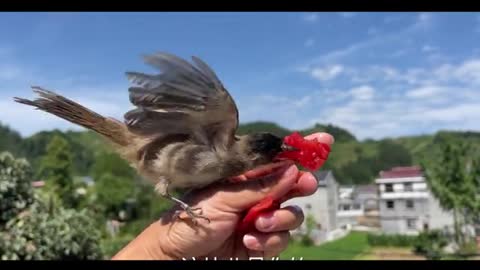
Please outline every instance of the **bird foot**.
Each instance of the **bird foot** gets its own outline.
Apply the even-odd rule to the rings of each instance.
[[[187,206],[182,205],[183,210],[179,210],[175,211],[174,216],[175,219],[180,218],[180,214],[185,213],[186,213],[188,217],[192,220],[193,224],[196,226],[198,225],[198,221],[199,219],[203,219],[209,223],[210,223],[210,219],[202,215],[202,209],[200,208],[191,208],[190,206],[186,205]]]

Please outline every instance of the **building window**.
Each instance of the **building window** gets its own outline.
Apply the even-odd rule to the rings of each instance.
[[[393,184],[385,184],[385,192],[393,192]]]
[[[387,209],[394,209],[394,201],[388,200],[390,201],[386,201],[386,205]]]
[[[416,220],[414,219],[407,219],[407,228],[410,229],[415,229],[416,227]]]
[[[413,209],[414,207],[414,201],[412,200],[407,200],[406,203],[406,208],[409,209]]]
[[[413,184],[411,183],[405,183],[404,186],[404,191],[408,192],[412,192],[413,190]]]
[[[354,204],[353,207],[354,210],[360,210],[361,209],[361,205],[359,204]]]

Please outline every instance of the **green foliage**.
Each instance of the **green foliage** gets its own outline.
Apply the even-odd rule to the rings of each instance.
[[[102,254],[103,252],[104,257],[108,259],[112,257],[116,254],[124,247],[130,242],[134,239],[134,235],[122,235],[122,236],[111,238],[104,239],[101,244]]]
[[[0,232],[0,252],[2,260],[85,260],[102,259],[102,253],[100,247],[100,234],[95,228],[94,220],[84,211],[78,211],[64,208],[50,209],[46,206],[36,202],[32,207],[22,213],[7,223],[4,231]]]
[[[456,241],[461,245],[464,240],[460,231],[461,221],[467,222],[472,220],[480,214],[480,184],[480,169],[478,168],[480,164],[480,157],[475,147],[466,141],[447,139],[449,135],[444,135],[438,141],[442,142],[441,149],[441,153],[435,158],[423,164],[426,180],[432,192],[439,201],[443,208],[454,212]]]
[[[73,181],[72,168],[72,161],[71,148],[66,140],[59,136],[55,136],[47,146],[46,155],[42,158],[39,174],[46,179],[47,184],[52,192],[52,193],[57,194],[67,208],[74,208],[77,206],[78,202],[75,196],[75,186]]]
[[[22,138],[19,133],[11,129],[7,126],[2,125],[0,121],[0,151],[4,151],[9,152],[16,156],[20,154],[22,150],[21,147]]]
[[[55,260],[78,259],[97,259],[102,257],[99,243],[100,232],[96,229],[95,219],[85,210],[79,211],[61,208],[51,200],[42,200],[42,196],[35,196],[31,182],[31,172],[29,164],[23,159],[15,159],[10,153],[0,154],[0,190],[1,197],[0,201],[2,221],[0,225],[0,254],[2,260]]]
[[[97,155],[95,159],[94,165],[92,167],[91,174],[95,180],[96,179],[101,178],[103,174],[107,172],[114,176],[118,176],[126,178],[132,179],[136,176],[135,172],[131,166],[123,159],[117,154],[113,152],[102,152]]]
[[[31,162],[34,168],[39,168],[42,158],[46,153],[47,146],[55,136],[61,137],[67,141],[71,148],[72,160],[72,168],[75,175],[87,175],[89,172],[94,162],[94,158],[96,154],[106,148],[106,144],[101,142],[101,138],[97,135],[90,132],[76,132],[70,131],[65,133],[58,130],[52,131],[42,131],[30,137],[23,139],[21,146],[23,155]]]
[[[409,247],[413,246],[416,242],[418,237],[414,236],[404,235],[396,235],[374,234],[368,234],[367,237],[368,242],[370,246],[394,247]]]
[[[338,168],[334,169],[334,172],[337,178],[343,184],[366,184],[371,183],[381,170],[385,170],[397,166],[407,166],[412,165],[412,158],[408,150],[400,144],[389,140],[383,140],[376,144],[376,152],[372,154],[367,152],[361,145],[355,145],[350,151],[354,153],[358,158],[349,162]]]
[[[471,257],[477,255],[478,247],[476,241],[472,240],[474,241],[469,241],[461,245],[456,255],[462,257]]]
[[[314,219],[313,215],[309,214],[306,217],[306,233],[302,236],[301,241],[302,245],[306,246],[310,246],[314,244],[312,237],[312,232],[316,225],[315,219]]]
[[[33,192],[31,184],[31,177],[32,173],[29,165],[27,161],[23,159],[15,159],[13,155],[7,152],[5,152],[0,154],[0,228],[6,222],[30,206],[33,202]]]
[[[418,236],[416,241],[414,245],[414,252],[419,255],[425,256],[428,260],[437,260],[441,259],[444,255],[443,249],[448,245],[448,238],[442,231],[438,230],[432,230],[430,231],[421,232]]]
[[[128,199],[133,198],[135,191],[135,187],[132,179],[127,178],[114,175],[110,173],[104,173],[96,182],[97,203],[103,207],[104,207],[106,215],[112,218],[118,218],[118,214],[123,208]]]

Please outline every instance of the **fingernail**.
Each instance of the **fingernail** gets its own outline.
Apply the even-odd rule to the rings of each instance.
[[[284,174],[285,176],[290,177],[296,174],[298,170],[295,165],[289,165],[287,168],[287,169]]]
[[[248,234],[244,236],[244,244],[249,248],[254,248],[258,247],[258,243],[255,237],[251,235]]]
[[[274,226],[276,222],[276,219],[274,215],[269,215],[271,216],[260,216],[258,219],[258,224],[260,228],[259,229],[266,231],[271,230]]]
[[[300,214],[303,213],[303,210],[300,206],[296,205],[292,205],[291,207],[293,210],[294,211]]]

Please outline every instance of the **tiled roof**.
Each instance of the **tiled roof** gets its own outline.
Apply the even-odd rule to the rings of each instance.
[[[418,177],[423,175],[422,171],[420,166],[412,166],[408,167],[395,167],[387,171],[381,171],[380,174],[380,178],[395,178],[414,177]]]

